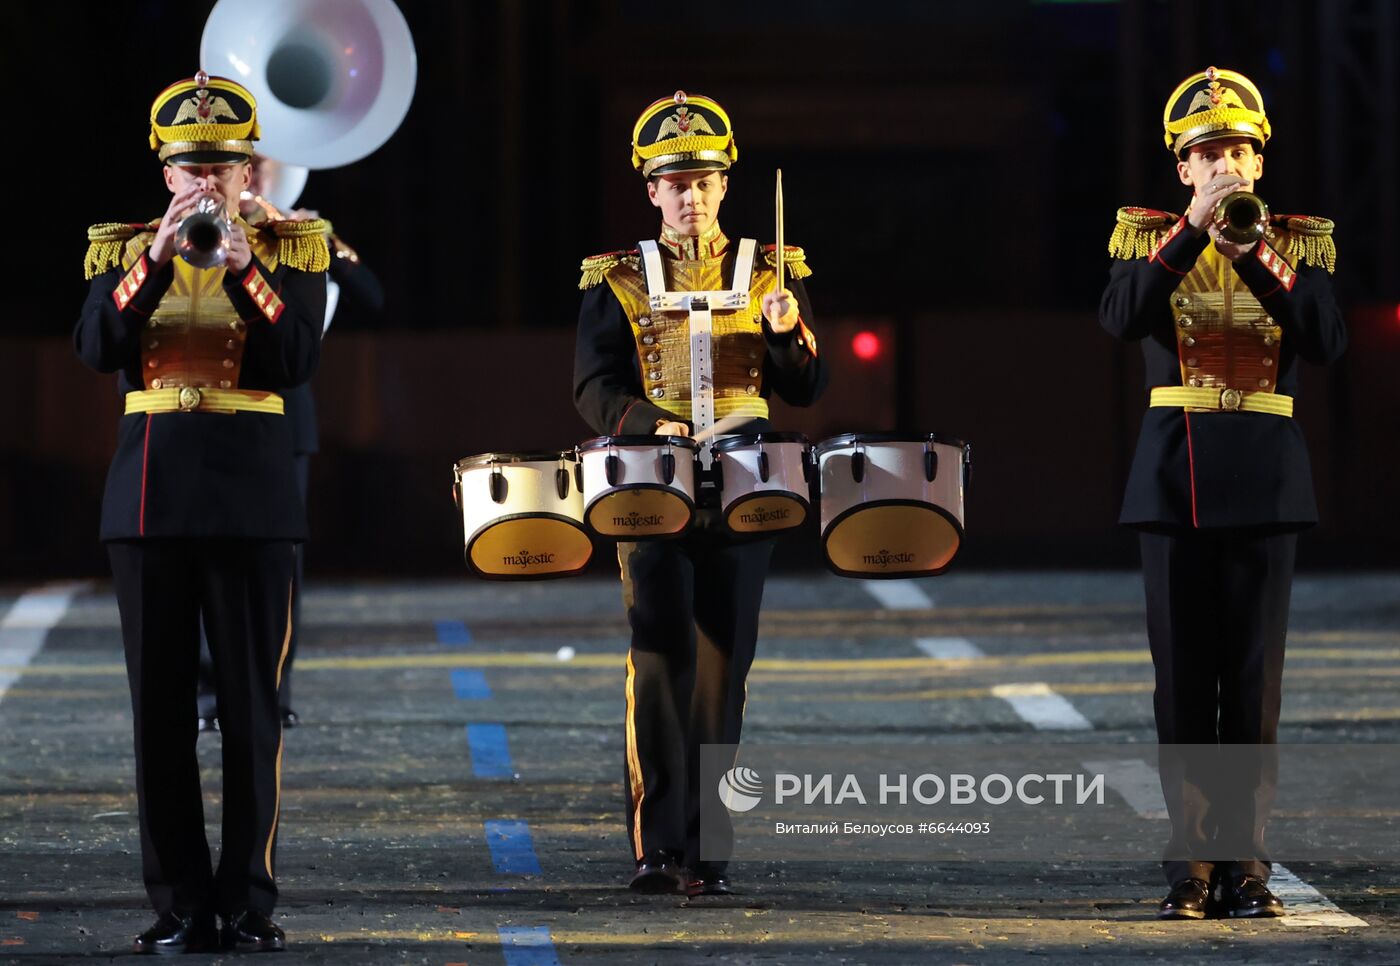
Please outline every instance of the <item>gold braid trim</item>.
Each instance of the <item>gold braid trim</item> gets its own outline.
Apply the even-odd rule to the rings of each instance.
[[[1124,207],[1117,211],[1117,222],[1108,244],[1108,250],[1111,257],[1130,260],[1149,256],[1167,230],[1179,220],[1178,215],[1151,209]]]
[[[1316,216],[1291,216],[1278,216],[1274,223],[1282,222],[1287,231],[1287,243],[1282,254],[1294,264],[1303,263],[1316,267],[1324,267],[1329,274],[1335,273],[1336,251],[1332,235],[1335,225],[1332,220]]]
[[[811,275],[812,271],[806,263],[805,252],[801,248],[794,246],[785,246],[784,268],[787,275],[794,279],[803,279]],[[777,261],[776,246],[769,246],[765,251],[764,255],[766,263],[771,267],[776,269]]]
[[[136,235],[142,226],[123,223],[104,223],[91,226],[88,230],[89,247],[86,254],[84,264],[85,278],[89,280],[98,275],[122,265],[122,256],[127,242]]]
[[[277,261],[299,270],[309,272],[326,272],[330,265],[330,253],[326,238],[331,226],[325,219],[311,219],[301,221],[281,220],[268,223],[264,230],[269,231],[277,238]]]
[[[581,278],[577,288],[584,290],[594,287],[604,281],[608,272],[619,265],[625,265],[635,271],[640,271],[640,257],[636,250],[627,250],[608,253],[585,258],[581,264]]]

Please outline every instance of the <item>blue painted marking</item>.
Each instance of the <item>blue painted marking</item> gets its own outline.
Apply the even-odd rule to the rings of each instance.
[[[473,637],[463,621],[436,621],[435,626],[437,637],[440,643],[451,646],[458,646],[472,643]]]
[[[548,927],[514,927],[502,926],[497,928],[501,943],[503,956],[507,966],[561,966]]]
[[[467,724],[466,729],[474,776],[486,778],[510,778],[514,776],[514,770],[509,751],[504,726],[500,724]]]
[[[477,670],[461,669],[451,671],[452,685],[458,699],[471,700],[488,699],[492,697],[492,693],[483,673]]]
[[[489,820],[484,823],[487,841],[496,871],[506,874],[542,874],[527,822],[519,820]]]

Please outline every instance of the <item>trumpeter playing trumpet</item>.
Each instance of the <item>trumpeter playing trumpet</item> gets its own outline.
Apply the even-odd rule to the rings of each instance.
[[[574,375],[576,408],[599,434],[683,437],[711,430],[716,419],[736,418],[733,433],[767,430],[768,396],[774,392],[793,405],[810,405],[823,391],[828,376],[810,328],[812,313],[800,278],[809,274],[799,248],[786,249],[791,288],[779,284],[779,250],[773,245],[760,252],[752,240],[730,241],[716,220],[737,151],[728,115],[715,101],[679,91],[648,106],[634,126],[632,163],[647,180],[646,195],[662,216],[659,238],[584,261]],[[636,868],[630,884],[635,891],[710,895],[730,892],[725,863],[699,861],[699,749],[702,744],[738,744],[743,717],[746,679],[756,648],[758,616],[772,544],[770,539],[739,541],[725,531],[717,507],[706,507],[703,488],[695,529],[681,539],[618,544],[631,641],[627,663],[626,820]]]
[[[1142,344],[1150,393],[1120,520],[1140,531],[1149,642],[1156,675],[1154,709],[1161,748],[1162,786],[1173,828],[1163,867],[1171,890],[1160,906],[1161,918],[1203,918],[1212,908],[1233,916],[1278,916],[1283,907],[1267,886],[1270,868],[1263,840],[1277,764],[1262,748],[1245,770],[1202,769],[1203,756],[1183,746],[1272,745],[1277,741],[1285,635],[1297,532],[1317,521],[1307,450],[1293,414],[1300,360],[1329,364],[1346,348],[1346,332],[1328,280],[1335,264],[1331,222],[1319,217],[1271,215],[1250,195],[1264,171],[1263,148],[1271,133],[1259,90],[1242,74],[1212,67],[1188,78],[1167,99],[1164,134],[1182,184],[1194,191],[1185,215],[1132,207],[1121,209],[1108,249],[1115,259],[1100,310],[1101,323],[1113,336]]]

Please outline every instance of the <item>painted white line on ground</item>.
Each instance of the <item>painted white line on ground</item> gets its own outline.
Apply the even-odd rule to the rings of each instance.
[[[1082,761],[1083,767],[1091,773],[1104,775],[1106,784],[1121,797],[1142,818],[1163,820],[1168,817],[1157,770],[1143,759],[1121,759],[1109,761]]]
[[[1268,887],[1285,903],[1285,915],[1278,921],[1285,926],[1316,926],[1340,928],[1366,927],[1371,925],[1366,921],[1343,911],[1314,887],[1303,881],[1282,865],[1274,862]]]
[[[935,603],[918,581],[910,579],[898,579],[896,580],[866,580],[862,586],[884,609],[899,610],[932,609]]]
[[[1285,903],[1285,915],[1278,920],[1282,925],[1296,927],[1356,928],[1369,926],[1368,922],[1342,910],[1320,892],[1280,864],[1274,862],[1268,887]],[[1082,763],[1089,772],[1105,774],[1105,783],[1121,796],[1139,816],[1150,819],[1166,820],[1167,814],[1157,771],[1147,761],[1122,759],[1113,761],[1086,761]]]
[[[43,646],[49,631],[62,619],[74,597],[90,586],[85,582],[52,583],[22,594],[0,620],[0,667],[21,668],[28,665]],[[15,672],[0,672],[0,700],[19,677]]]
[[[1039,730],[1092,730],[1093,726],[1067,699],[1052,690],[1048,684],[1041,682],[996,685],[991,690],[993,695],[1006,701],[1021,718]]]
[[[986,656],[985,652],[966,638],[956,637],[944,638],[920,638],[915,640],[916,647],[932,659],[980,659]]]

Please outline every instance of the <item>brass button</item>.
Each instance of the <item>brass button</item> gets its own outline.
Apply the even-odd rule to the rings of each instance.
[[[1196,387],[1200,385],[1200,381],[1199,377],[1195,376],[1191,376],[1188,381],[1188,384],[1191,386]]]
[[[1199,360],[1195,357],[1188,357],[1185,363],[1187,367],[1193,368],[1198,366]]]
[[[650,395],[654,398],[660,398],[664,397],[665,392],[662,387],[655,387],[650,391]]]
[[[234,364],[233,360],[229,359],[224,359],[222,362],[222,366],[227,369],[233,368]]]
[[[1266,378],[1260,378],[1258,381],[1258,385],[1262,388],[1266,388],[1270,385],[1270,380]]]
[[[1196,344],[1196,340],[1192,336],[1188,336],[1183,339],[1183,344],[1188,347],[1192,347]]]
[[[752,378],[758,377],[759,373],[759,369],[755,367],[748,370],[748,375]]]
[[[1192,319],[1188,316],[1182,316],[1178,321],[1178,325],[1184,327],[1188,327],[1192,325]]]
[[[236,348],[237,344],[235,340],[229,339],[226,343],[226,349],[232,350]]]
[[[158,365],[158,360],[154,358],[150,358],[147,362],[148,367],[155,369]]]
[[[658,363],[660,358],[659,352],[653,351],[646,356],[646,361],[650,363]]]
[[[189,412],[194,410],[200,404],[201,396],[200,390],[191,386],[181,387],[178,396],[178,404],[181,411]]]
[[[221,380],[219,385],[221,389],[230,389],[232,384],[230,380]]]
[[[749,395],[755,395],[758,391],[757,386],[750,384],[752,385],[747,386],[745,391]]]
[[[656,340],[654,336],[647,334],[642,337],[643,344],[649,346],[654,344]]]
[[[660,370],[651,370],[648,375],[648,378],[653,381],[659,380],[662,374]]]
[[[1276,340],[1272,334],[1264,335],[1263,343],[1266,347],[1270,347],[1274,345]]]
[[[1270,367],[1274,364],[1272,358],[1266,357],[1262,359],[1262,364],[1266,367]]]
[[[1175,305],[1179,308],[1184,308],[1190,305],[1190,299],[1185,296],[1177,296],[1175,299]]]
[[[1222,391],[1220,400],[1221,408],[1227,411],[1238,411],[1242,400],[1242,395],[1240,391],[1236,389],[1227,389]]]
[[[649,317],[640,317],[638,320],[638,325],[641,327],[648,327],[653,323]]]
[[[158,377],[151,380],[151,388],[156,389],[162,388],[162,379]]]

